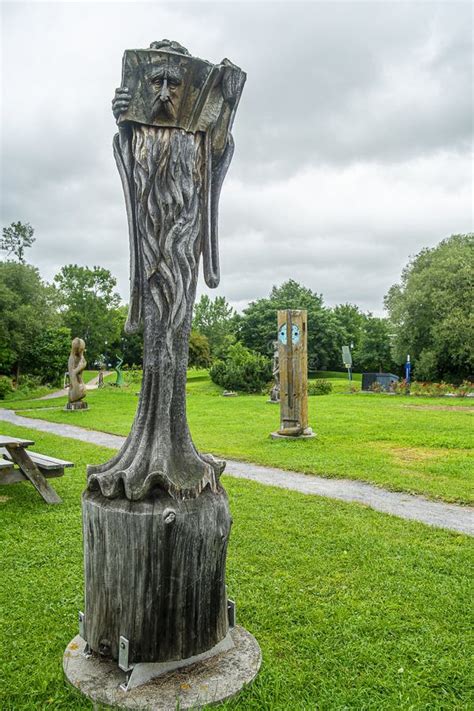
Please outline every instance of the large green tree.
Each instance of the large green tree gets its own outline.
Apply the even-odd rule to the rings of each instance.
[[[115,310],[120,306],[120,295],[115,291],[116,285],[116,280],[108,270],[98,266],[91,268],[71,264],[63,267],[54,279],[61,310],[64,325],[70,329],[73,336],[85,339],[87,351],[87,359],[90,364],[96,363],[104,353],[105,344],[115,342],[119,337],[120,320],[115,316]]]
[[[0,262],[0,372],[8,374],[13,373],[18,380],[21,373],[27,371],[41,375],[44,380],[55,381],[67,366],[67,356],[70,346],[70,333],[67,339],[69,343],[65,346],[65,332],[60,330],[60,322],[54,290],[42,281],[37,269],[33,266],[11,261]]]
[[[219,358],[223,356],[229,345],[235,341],[239,325],[239,318],[235,311],[228,303],[225,297],[219,296],[213,299],[205,294],[195,303],[194,309],[192,329],[206,337],[209,345],[212,358]]]
[[[338,326],[338,338],[342,339],[338,346],[337,360],[335,364],[331,364],[331,369],[341,369],[342,365],[342,346],[349,346],[353,351],[357,351],[360,345],[363,333],[364,325],[367,317],[364,313],[360,311],[359,307],[353,304],[347,303],[335,306],[331,309],[336,319]]]
[[[32,348],[27,351],[26,356],[25,369],[31,374],[39,376],[43,382],[54,385],[62,383],[63,375],[67,370],[69,356],[71,348],[71,334],[70,329],[62,326],[50,326],[42,329]]]
[[[128,305],[121,305],[116,308],[110,310],[109,313],[111,321],[112,330],[115,334],[112,340],[104,341],[102,355],[106,366],[114,366],[118,357],[122,358],[125,365],[131,366],[135,365],[141,367],[143,362],[143,332],[141,327],[136,333],[130,334],[125,333],[124,328],[128,313]]]
[[[390,327],[387,319],[376,317],[369,313],[364,319],[358,344],[353,353],[353,363],[354,369],[369,372],[391,372],[398,369],[393,361],[391,353],[390,334]]]
[[[404,363],[407,353],[412,357],[415,378],[427,380],[442,379],[449,381],[458,381],[471,376],[474,369],[474,317],[472,307],[474,299],[474,233],[453,235],[434,248],[424,249],[409,262],[402,273],[400,283],[392,286],[385,298],[385,304],[389,313],[393,342],[393,356],[397,363]]]
[[[273,354],[273,344],[277,336],[277,310],[290,309],[306,309],[308,313],[308,355],[309,367],[314,370],[329,366],[337,360],[343,338],[340,326],[335,316],[330,309],[324,307],[322,296],[291,279],[279,286],[274,286],[268,298],[263,298],[250,303],[243,313],[240,328],[241,339],[248,348],[267,356]]]

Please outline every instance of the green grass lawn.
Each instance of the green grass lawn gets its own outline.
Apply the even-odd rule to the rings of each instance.
[[[309,711],[323,709],[391,710],[396,709],[473,709],[469,639],[471,624],[473,540],[460,534],[447,532],[381,514],[367,508],[281,490],[223,476],[234,520],[228,559],[228,592],[237,600],[238,620],[258,638],[263,654],[263,665],[256,682],[237,698],[219,708],[240,711]],[[112,451],[2,423],[2,433],[35,439],[35,450],[75,461],[76,467],[52,483],[64,501],[60,506],[46,506],[29,483],[0,489],[0,671],[0,707],[3,711],[92,709],[92,705],[63,681],[61,661],[64,648],[77,632],[77,611],[83,607],[83,581],[80,498],[85,484],[85,464],[106,461]]]
[[[82,373],[83,380],[86,384],[88,383],[96,377],[98,376],[99,372],[98,370],[87,370]]]
[[[222,397],[220,389],[213,385],[204,371],[190,371],[187,403],[189,420],[194,440],[199,448],[221,456],[328,477],[357,479],[373,483],[389,489],[420,494],[453,502],[474,503],[474,480],[472,462],[472,401],[467,399],[431,398],[339,393],[309,397],[310,423],[317,434],[315,439],[295,442],[270,439],[269,433],[279,427],[279,406],[267,404],[267,396]],[[65,399],[8,403],[10,407],[24,415],[124,435],[128,434],[138,402],[138,384],[122,389],[106,388],[88,393],[89,411],[63,412]],[[39,408],[30,411],[21,408]]]
[[[310,371],[310,378],[323,379],[339,379],[348,380],[347,370],[343,371]],[[352,378],[354,381],[361,382],[362,380],[362,374],[353,372],[352,374]]]

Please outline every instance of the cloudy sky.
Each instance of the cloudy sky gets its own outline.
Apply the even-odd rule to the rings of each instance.
[[[237,149],[222,192],[220,224],[221,286],[209,295],[224,294],[238,309],[290,277],[323,294],[328,305],[349,301],[381,315],[384,295],[410,256],[454,233],[472,231],[472,120],[473,116],[472,9],[471,2],[383,2],[368,2],[48,2],[2,2],[2,226],[16,219],[32,223],[37,241],[29,256],[49,281],[64,263],[106,266],[117,277],[121,297],[128,299],[128,239],[122,191],[110,146],[115,127],[109,103],[120,82],[122,50],[144,47],[161,38],[177,39],[197,56],[216,62],[227,56],[249,75],[233,130]]]

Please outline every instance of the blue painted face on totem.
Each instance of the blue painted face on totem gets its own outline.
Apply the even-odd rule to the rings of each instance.
[[[280,328],[278,332],[278,339],[283,345],[287,345],[287,325],[283,324]],[[292,327],[292,344],[297,345],[300,341],[300,331],[298,326],[293,324]]]

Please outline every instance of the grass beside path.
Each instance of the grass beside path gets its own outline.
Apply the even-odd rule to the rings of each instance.
[[[307,711],[311,709],[364,709],[378,711],[401,709],[469,709],[474,703],[469,686],[469,613],[473,590],[469,573],[474,543],[469,537],[394,518],[354,504],[346,504],[224,477],[234,521],[230,542],[228,565],[229,594],[237,600],[238,620],[256,636],[263,650],[263,667],[255,683],[234,700],[218,707],[227,711]],[[106,461],[112,451],[2,423],[3,433],[35,440],[35,449],[54,456],[73,460],[77,466],[53,482],[64,503],[56,507],[44,504],[31,485],[25,483],[0,488],[0,636],[0,668],[2,672],[0,707],[4,711],[92,709],[92,705],[63,681],[61,661],[64,648],[77,632],[77,611],[83,607],[83,581],[80,496],[85,484],[85,464]]]
[[[474,486],[472,450],[472,400],[353,394],[335,394],[309,398],[310,423],[318,435],[315,439],[303,441],[270,440],[269,433],[279,427],[279,406],[267,404],[267,396],[240,396],[233,398],[222,398],[220,389],[213,385],[205,373],[193,373],[187,384],[188,417],[194,440],[199,449],[223,456],[275,467],[329,477],[357,479],[393,490],[421,494],[451,502],[474,503]],[[122,435],[128,434],[136,410],[138,385],[132,385],[125,389],[106,388],[88,393],[89,411],[63,412],[66,398],[10,404],[19,414]],[[21,408],[36,408],[29,411]]]

